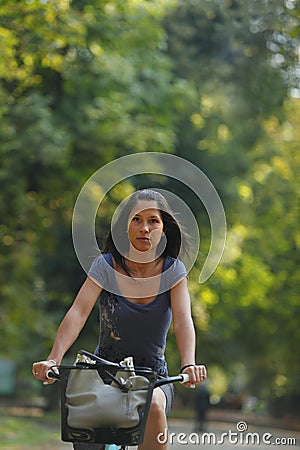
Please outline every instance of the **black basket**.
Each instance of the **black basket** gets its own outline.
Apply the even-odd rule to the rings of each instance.
[[[102,443],[134,446],[140,444],[144,438],[144,434],[154,387],[157,376],[156,372],[149,368],[135,367],[134,371],[136,375],[141,375],[145,377],[149,380],[149,386],[147,390],[147,399],[144,405],[139,408],[139,423],[135,426],[131,428],[120,428],[110,427],[89,429],[81,428],[73,428],[68,425],[68,408],[66,404],[66,390],[69,375],[72,370],[97,370],[102,379],[107,383],[111,382],[110,378],[106,376],[107,370],[111,373],[118,370],[120,367],[116,368],[116,364],[112,363],[112,365],[94,364],[81,364],[74,366],[58,366],[61,391],[61,436],[63,441],[70,442]]]

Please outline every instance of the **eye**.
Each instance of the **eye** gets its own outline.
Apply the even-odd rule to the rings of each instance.
[[[139,218],[137,217],[133,217],[132,219],[133,223],[135,220],[135,222],[139,221]]]
[[[155,224],[159,223],[159,220],[157,219],[151,219],[151,223],[155,223]]]

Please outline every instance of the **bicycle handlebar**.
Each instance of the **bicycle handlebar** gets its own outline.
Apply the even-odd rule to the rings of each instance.
[[[189,374],[185,373],[184,374],[180,374],[175,376],[161,378],[161,379],[156,380],[155,385],[155,387],[159,387],[168,384],[178,382],[182,384],[185,383],[189,382]],[[60,378],[58,373],[51,369],[49,369],[46,373],[46,378],[49,379],[54,379],[59,380]],[[191,385],[192,388],[196,385]]]
[[[186,373],[180,374],[176,376],[166,377],[161,378],[157,379],[155,383],[155,387],[161,386],[175,382],[185,383],[189,382],[189,375]],[[80,350],[80,354],[87,356],[97,364],[101,366],[115,367],[121,369],[122,365],[118,363],[111,362],[97,356],[85,350]],[[59,374],[51,367],[46,374],[46,379],[60,379]],[[151,371],[150,367],[139,367],[140,370]],[[190,385],[190,387],[195,387],[195,385]]]

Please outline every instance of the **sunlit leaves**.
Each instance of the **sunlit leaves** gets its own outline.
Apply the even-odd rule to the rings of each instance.
[[[228,227],[226,247],[220,266],[205,287],[192,283],[193,308],[197,325],[203,333],[199,336],[200,353],[206,352],[212,364],[219,363],[229,371],[234,359],[243,362],[247,367],[249,385],[268,396],[274,395],[273,387],[278,385],[278,380],[286,380],[279,385],[281,394],[295,389],[296,358],[290,345],[292,341],[299,343],[296,318],[299,307],[296,284],[299,279],[299,226],[299,150],[300,131],[299,116],[299,50],[299,9],[294,2],[254,2],[187,1],[178,3],[178,8],[166,20],[166,28],[169,34],[168,50],[173,59],[176,74],[192,83],[196,94],[179,117],[180,132],[176,151],[183,156],[187,154],[210,176],[224,201]],[[257,375],[264,367],[266,372],[263,379]],[[202,313],[204,325],[199,319]]]
[[[0,262],[1,341],[8,343],[15,356],[23,349],[26,358],[26,343],[39,337],[40,347],[35,347],[36,355],[48,351],[49,337],[53,337],[55,327],[73,298],[84,275],[77,261],[72,244],[71,227],[72,213],[75,201],[84,181],[95,171],[115,157],[136,151],[171,151],[174,139],[172,124],[174,113],[173,93],[177,88],[170,72],[170,61],[162,51],[165,47],[165,32],[159,21],[166,6],[159,2],[109,1],[25,0],[7,0],[1,5],[0,40],[0,84],[1,106],[0,129],[1,187],[0,210],[3,223],[0,228],[1,257]],[[115,198],[97,216],[101,224],[101,232],[106,231],[108,218],[112,214]],[[102,194],[96,186],[90,194],[94,197]],[[24,340],[20,339],[20,329],[24,332]],[[122,193],[131,191],[128,186]],[[97,333],[96,321],[93,332]]]
[[[223,393],[225,388],[224,367],[229,371],[233,361],[242,361],[253,387],[270,395],[270,385],[279,394],[297,389],[297,366],[292,345],[299,345],[299,302],[297,289],[300,283],[299,264],[299,203],[300,135],[298,36],[299,8],[293,0],[269,2],[253,1],[202,1],[72,0],[27,1],[7,0],[1,5],[0,38],[0,178],[1,186],[0,263],[1,341],[18,353],[33,339],[39,338],[40,346],[34,350],[40,354],[48,350],[49,343],[60,318],[72,300],[83,275],[73,251],[70,229],[74,202],[83,184],[91,174],[114,158],[137,151],[173,151],[195,163],[211,178],[224,203],[228,225],[227,244],[221,264],[211,279],[203,286],[198,284],[198,276],[204,257],[202,252],[189,279],[194,317],[200,343],[199,352],[212,364],[217,393]],[[97,231],[106,230],[116,204],[134,188],[128,181],[109,193],[97,215]],[[193,206],[201,227],[201,252],[209,248],[210,229],[200,205]],[[170,365],[177,370],[178,357],[174,347],[170,354]],[[103,192],[93,185],[90,194],[93,200]],[[91,343],[98,332],[97,325],[92,325]],[[18,338],[20,328],[24,334],[23,341]],[[264,369],[264,377],[256,376]]]

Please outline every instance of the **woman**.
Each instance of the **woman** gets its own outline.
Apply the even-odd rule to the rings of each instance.
[[[158,192],[152,190],[144,189],[133,194],[112,223],[103,254],[95,259],[82,286],[73,303],[60,325],[51,351],[46,361],[33,363],[33,374],[38,379],[46,381],[46,371],[54,364],[60,364],[64,355],[78,337],[95,303],[99,296],[100,320],[100,336],[96,354],[109,360],[118,362],[127,356],[133,356],[136,365],[153,367],[161,376],[167,376],[167,366],[164,355],[167,333],[172,320],[178,349],[181,360],[181,371],[189,374],[191,381],[185,385],[190,387],[206,379],[206,368],[195,363],[195,333],[191,315],[190,299],[187,286],[187,273],[183,264],[178,258],[179,253],[184,252],[186,238],[175,219],[165,198]],[[157,436],[167,428],[167,414],[170,409],[173,396],[173,386],[168,385],[154,389],[151,405],[143,443],[139,446],[139,450],[166,450],[168,445],[158,443]],[[74,444],[74,449],[99,450],[97,444],[79,444]]]

